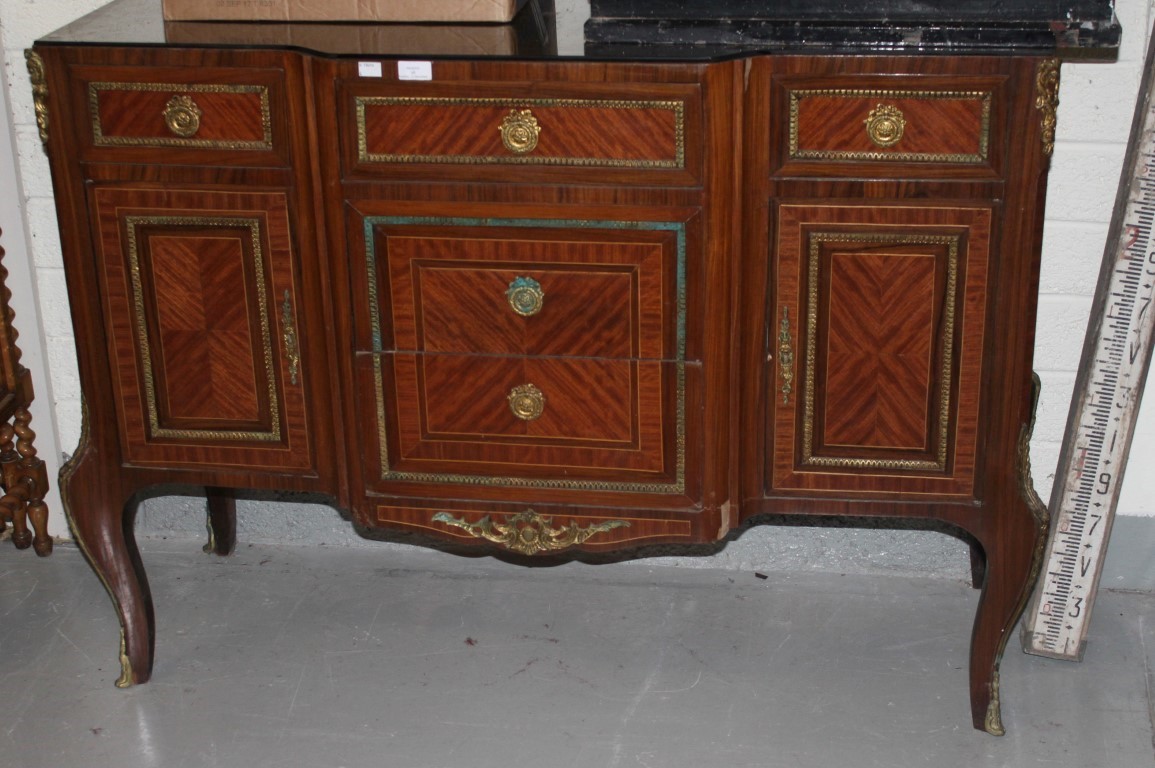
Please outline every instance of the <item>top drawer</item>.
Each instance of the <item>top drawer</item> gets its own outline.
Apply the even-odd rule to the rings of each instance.
[[[778,175],[874,175],[918,176],[927,174],[984,177],[1000,176],[1002,158],[994,136],[1000,135],[996,128],[1004,119],[1003,78],[914,75],[885,76],[867,75],[775,79],[779,109],[786,125],[778,149]]]
[[[281,129],[285,107],[283,71],[276,69],[205,67],[97,67],[77,66],[72,69],[77,100],[83,102],[87,123],[78,127],[86,160],[179,163],[223,162],[245,165],[282,165],[287,163],[287,140]]]
[[[632,177],[649,184],[693,184],[699,176],[700,93],[697,84],[594,84],[516,83],[377,84],[350,83],[341,93],[346,124],[343,134],[347,175],[390,176],[418,175],[475,180],[481,176],[497,180],[556,179],[630,182]]]

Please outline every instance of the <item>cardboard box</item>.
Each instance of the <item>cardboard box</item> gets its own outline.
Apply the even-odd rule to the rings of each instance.
[[[261,21],[291,22],[296,21],[423,22],[509,22],[523,0],[163,0],[164,20]]]
[[[555,55],[557,50],[553,25],[552,0],[527,0],[527,5],[511,24],[396,24],[225,22],[181,21],[164,22],[166,42],[173,44],[259,46],[294,46],[323,53],[386,56],[448,56]],[[543,1],[551,12],[542,14]]]
[[[295,46],[318,52],[366,55],[453,55],[476,56],[509,55],[517,53],[516,37],[510,25],[488,24],[431,26],[415,24],[398,25],[297,24],[222,22],[194,23],[166,22],[166,42],[177,44],[202,44],[208,42],[225,45],[268,46]]]

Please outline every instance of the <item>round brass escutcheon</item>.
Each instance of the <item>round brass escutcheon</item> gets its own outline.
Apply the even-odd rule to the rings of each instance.
[[[527,421],[531,421],[540,417],[544,411],[545,397],[539,389],[530,383],[514,387],[507,397],[511,411],[517,418]]]
[[[502,141],[506,149],[516,154],[527,154],[536,148],[541,130],[540,125],[529,109],[513,109],[503,120],[500,129]]]
[[[200,120],[203,112],[188,94],[174,95],[166,105],[163,115],[167,126],[172,133],[182,138],[189,138],[196,134],[200,127]]]
[[[865,121],[867,135],[874,144],[881,147],[888,147],[898,143],[903,138],[906,122],[902,112],[896,106],[879,104],[875,109],[871,111]]]
[[[509,304],[513,311],[522,316],[531,316],[536,314],[542,309],[544,301],[544,293],[539,283],[531,278],[518,276],[510,283],[506,295]]]

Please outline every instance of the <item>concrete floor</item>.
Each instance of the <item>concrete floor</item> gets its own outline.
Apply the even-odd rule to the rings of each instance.
[[[1008,735],[999,739],[970,729],[965,658],[977,593],[958,581],[919,578],[710,571],[631,563],[533,568],[424,551],[378,553],[365,549],[245,546],[229,560],[202,555],[195,540],[142,541],[157,607],[158,649],[154,682],[128,690],[116,690],[118,631],[109,599],[74,547],[62,546],[47,561],[0,544],[0,766],[60,768],[236,766],[240,768],[570,768],[741,768],[862,768],[1032,766],[1139,768],[1155,766],[1150,695],[1155,657],[1155,595],[1104,592],[1098,602],[1084,664],[1025,656],[1013,642],[1003,664],[1003,713]]]

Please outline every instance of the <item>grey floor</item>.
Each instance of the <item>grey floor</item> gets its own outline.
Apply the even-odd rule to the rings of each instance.
[[[0,542],[0,763],[3,768],[269,767],[508,768],[656,768],[988,766],[1155,767],[1150,697],[1155,648],[1155,595],[1103,592],[1096,607],[1087,659],[1080,665],[1025,655],[1012,642],[1003,665],[1004,738],[971,730],[967,703],[966,650],[977,593],[958,581],[893,577],[711,571],[632,563],[525,568],[485,558],[462,559],[435,552],[244,546],[229,560],[202,555],[195,540],[142,542],[157,607],[158,653],[153,682],[130,690],[115,689],[118,632],[109,599],[76,550],[64,545],[45,561]]]

